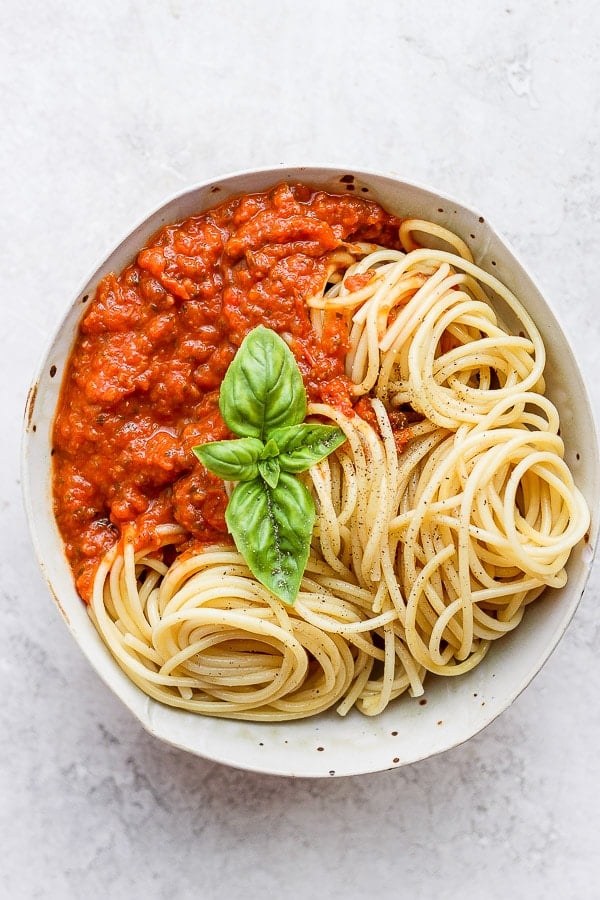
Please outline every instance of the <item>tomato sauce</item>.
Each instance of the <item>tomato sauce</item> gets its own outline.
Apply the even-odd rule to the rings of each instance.
[[[294,352],[311,400],[329,402],[349,414],[352,409],[351,387],[342,367],[348,339],[346,318],[338,314],[327,316],[321,341],[311,326],[305,299],[324,286],[330,254],[347,241],[371,241],[397,249],[399,221],[373,202],[348,195],[333,195],[298,184],[281,184],[269,191],[234,198],[183,222],[163,227],[120,275],[105,275],[83,320],[64,379],[53,435],[54,493],[55,514],[81,596],[89,601],[95,568],[104,553],[115,543],[124,524],[133,523],[147,541],[158,523],[179,523],[195,543],[222,540],[227,533],[224,515],[227,500],[222,480],[206,471],[192,453],[193,445],[229,437],[218,408],[219,386],[244,336],[261,323],[282,334]]]

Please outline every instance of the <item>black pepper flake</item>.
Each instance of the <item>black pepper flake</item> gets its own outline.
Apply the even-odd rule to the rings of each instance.
[[[57,370],[57,369],[56,365],[52,365],[50,368],[49,373],[50,377],[53,378],[55,377]]]

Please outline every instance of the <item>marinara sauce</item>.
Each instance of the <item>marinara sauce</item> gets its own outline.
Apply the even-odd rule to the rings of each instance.
[[[227,501],[222,480],[208,472],[191,452],[194,445],[230,437],[218,409],[219,384],[247,332],[262,323],[282,335],[295,354],[310,400],[327,402],[350,414],[354,404],[342,362],[347,348],[346,318],[330,313],[320,341],[311,325],[305,299],[323,287],[331,254],[345,242],[368,241],[397,248],[399,221],[374,202],[349,195],[333,195],[298,184],[280,184],[266,192],[235,197],[197,216],[161,229],[121,274],[104,276],[80,327],[63,382],[53,436],[54,494],[55,513],[80,595],[89,601],[95,569],[126,523],[134,523],[141,540],[151,544],[153,527],[161,523],[179,523],[193,541],[202,543],[222,540],[227,531],[224,516]]]

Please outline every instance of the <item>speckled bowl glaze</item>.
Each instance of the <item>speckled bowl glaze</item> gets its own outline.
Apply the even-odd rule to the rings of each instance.
[[[287,776],[326,777],[372,772],[402,766],[447,750],[473,737],[509,706],[542,667],[564,633],[578,605],[590,571],[597,534],[600,499],[598,448],[590,402],[569,343],[545,298],[515,254],[481,214],[433,191],[389,176],[350,169],[282,166],[236,174],[202,183],[175,196],[137,225],[95,270],[74,299],[58,327],[31,388],[26,409],[23,448],[23,479],[25,503],[36,553],[54,600],[77,643],[102,679],[152,735],[192,753],[239,768]],[[569,465],[593,512],[589,538],[574,550],[568,564],[568,583],[562,590],[550,591],[531,606],[519,628],[493,646],[481,665],[467,675],[453,679],[428,678],[424,704],[406,696],[392,703],[379,718],[367,718],[355,711],[342,719],[333,711],[315,718],[282,724],[258,724],[203,717],[162,705],[143,694],[118,667],[97,634],[74,587],[53,514],[51,488],[51,438],[53,418],[66,362],[86,300],[106,272],[123,270],[153,233],[166,224],[199,212],[235,194],[263,190],[282,180],[299,181],[334,192],[354,191],[357,196],[372,198],[399,216],[414,216],[430,219],[459,233],[470,245],[477,263],[493,272],[517,294],[539,327],[547,347],[547,392],[559,409]]]

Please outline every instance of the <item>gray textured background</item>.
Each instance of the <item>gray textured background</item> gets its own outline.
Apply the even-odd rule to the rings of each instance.
[[[0,270],[3,316],[0,393],[5,425],[0,443],[2,463],[0,588],[0,893],[9,898],[252,898],[264,895],[360,898],[378,893],[405,898],[599,898],[600,765],[598,563],[573,626],[539,677],[509,711],[471,742],[441,757],[390,773],[319,782],[284,780],[226,769],[162,745],[145,734],[91,671],[54,609],[34,562],[21,505],[18,466],[21,415],[28,384],[52,326],[95,261],[145,212],[190,183],[241,168],[279,163],[357,165],[423,181],[478,207],[509,237],[544,287],[575,346],[598,412],[598,264],[600,240],[600,6],[591,0],[515,2],[289,2],[82,1],[3,2],[0,34],[0,106],[2,126]]]

